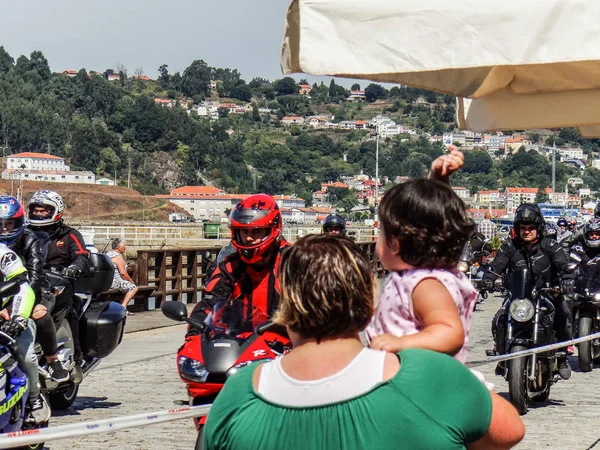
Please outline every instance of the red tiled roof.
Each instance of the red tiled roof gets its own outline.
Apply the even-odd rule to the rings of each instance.
[[[506,188],[507,193],[525,193],[534,194],[538,192],[538,188]]]
[[[217,195],[224,194],[224,191],[221,189],[209,186],[185,186],[171,190],[171,195]]]
[[[64,158],[49,154],[30,152],[25,152],[21,153],[15,154],[8,156],[8,158],[22,158],[43,159],[59,159],[63,160]]]

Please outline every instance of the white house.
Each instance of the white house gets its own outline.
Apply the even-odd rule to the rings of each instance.
[[[96,179],[95,183],[99,185],[104,185],[113,186],[115,185],[115,181],[113,179],[105,178],[98,178],[100,179]]]
[[[452,190],[456,193],[458,197],[464,200],[466,200],[470,198],[470,190],[466,188],[462,187],[452,187]]]
[[[7,169],[34,170],[68,171],[70,167],[65,164],[65,159],[54,155],[30,152],[25,152],[12,155],[7,157]]]
[[[61,183],[70,183],[95,184],[95,176],[92,172],[86,171],[52,171],[32,170],[10,169],[5,169],[2,173],[2,179],[20,179],[30,181],[43,181]]]
[[[352,101],[362,101],[366,100],[365,91],[363,90],[351,90],[349,96],[347,100]]]

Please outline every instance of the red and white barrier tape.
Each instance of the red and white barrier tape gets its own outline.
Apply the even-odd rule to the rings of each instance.
[[[2,434],[0,434],[0,448],[4,449],[25,446],[41,442],[46,442],[61,439],[72,438],[92,434],[116,431],[134,427],[140,427],[172,421],[204,416],[208,414],[211,405],[193,406],[161,411],[94,421],[84,422],[61,426]]]
[[[527,356],[552,350],[562,349],[568,346],[574,345],[594,339],[600,339],[600,332],[570,340],[528,349],[522,351],[485,358],[486,359],[467,361],[466,366],[470,368],[484,365],[518,358],[519,357]]]

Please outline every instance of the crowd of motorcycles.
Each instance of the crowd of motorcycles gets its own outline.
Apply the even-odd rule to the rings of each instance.
[[[495,349],[486,351],[486,356],[493,357],[521,352],[557,343],[554,325],[555,308],[553,298],[562,295],[560,288],[553,286],[537,287],[528,268],[517,269],[506,274],[495,274],[486,260],[492,253],[488,240],[482,245],[478,245],[475,251],[469,243],[464,247],[458,269],[467,275],[478,292],[477,304],[484,303],[490,292],[482,288],[482,276],[487,271],[498,277],[493,290],[501,296],[505,320],[498,320],[499,314],[494,318]],[[548,400],[551,386],[559,380],[558,362],[566,356],[567,346],[563,348],[539,352],[501,362],[496,369],[496,374],[504,377],[508,383],[510,401],[521,414],[526,414],[531,402]],[[575,292],[567,301],[572,316],[574,339],[588,336],[600,332],[600,279],[596,265],[580,264],[571,264],[570,269],[575,272]],[[600,338],[583,341],[577,345],[578,366],[582,372],[591,372],[595,362],[600,362]]]
[[[53,308],[51,313],[57,332],[59,352],[58,358],[70,375],[68,380],[59,383],[52,378],[46,369],[46,363],[40,345],[36,342],[35,351],[38,362],[38,371],[42,392],[53,410],[64,410],[71,406],[76,399],[81,382],[103,359],[112,353],[121,342],[125,328],[126,314],[125,308],[118,303],[98,300],[98,295],[110,289],[113,278],[114,270],[110,259],[105,254],[91,253],[90,258],[90,270],[75,279],[66,272],[56,272],[48,271],[47,275],[54,299],[64,295],[68,295],[78,299],[80,306],[78,314],[82,349],[84,357],[80,368],[75,365],[73,336],[67,315],[68,309]],[[0,330],[0,433],[12,433],[16,432],[35,433],[36,429],[47,427],[49,422],[35,423],[27,408],[28,388],[28,381],[24,371],[15,358],[15,340]],[[16,294],[19,290],[19,283],[15,281],[0,283],[0,298],[6,298]],[[31,449],[43,449],[43,442],[24,448]]]

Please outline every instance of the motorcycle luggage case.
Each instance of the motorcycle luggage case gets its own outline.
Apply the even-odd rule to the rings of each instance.
[[[107,255],[99,253],[91,253],[89,258],[90,260],[90,268],[89,272],[84,274],[75,281],[75,292],[94,294],[102,293],[110,289],[114,278],[114,270],[112,261]]]
[[[116,302],[106,301],[92,302],[82,317],[80,325],[80,331],[82,348],[86,357],[95,357],[102,358],[106,357],[114,351],[120,343],[122,339],[124,331],[126,319],[126,310],[122,305]]]

